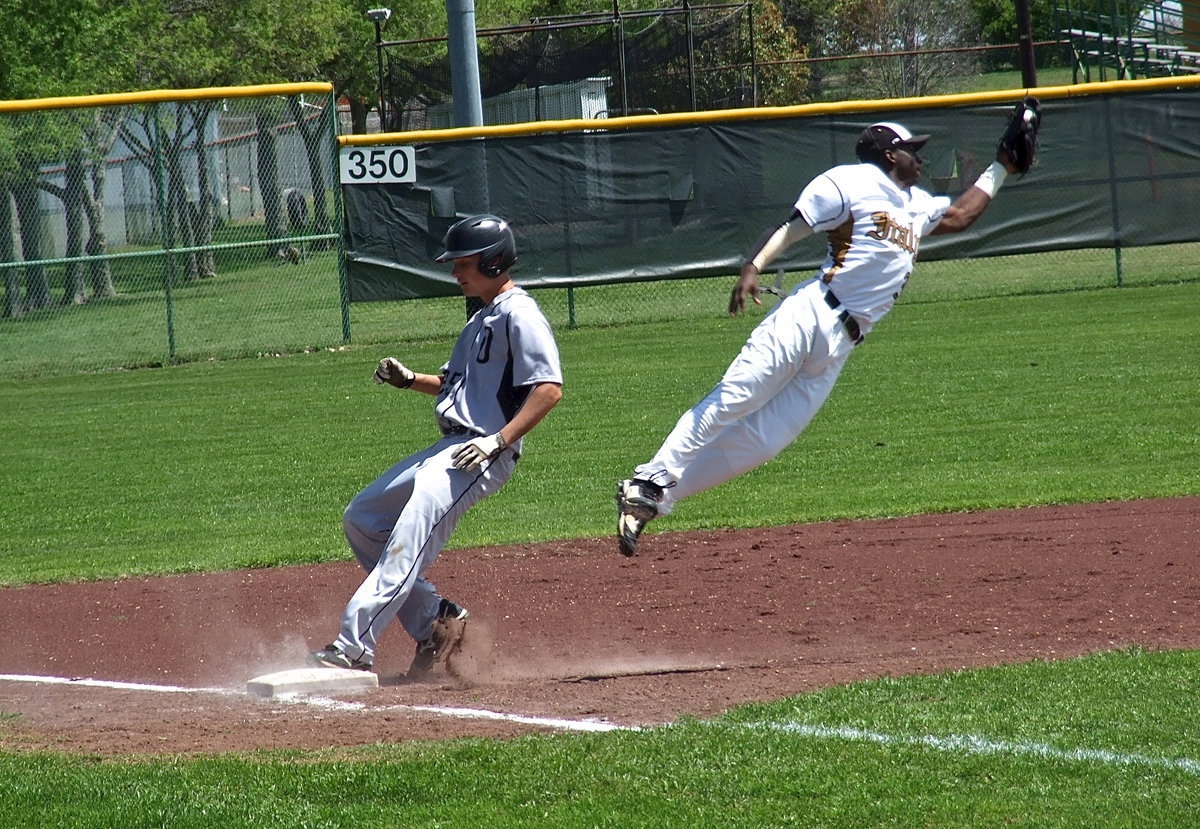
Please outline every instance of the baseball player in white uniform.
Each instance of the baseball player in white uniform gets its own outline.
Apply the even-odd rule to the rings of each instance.
[[[562,374],[556,343],[548,322],[531,296],[513,283],[508,269],[516,262],[515,240],[508,224],[499,217],[483,214],[459,221],[446,233],[445,250],[436,261],[452,261],[452,274],[467,297],[477,298],[484,306],[470,317],[439,375],[417,374],[389,356],[378,363],[375,381],[436,396],[435,414],[442,438],[402,460],[359,493],[344,510],[343,525],[351,550],[369,574],[350,600],[342,616],[340,633],[331,645],[311,653],[312,662],[323,666],[372,670],[379,635],[395,617],[418,645],[408,676],[417,678],[448,658],[459,645],[468,615],[466,608],[442,597],[424,576],[463,515],[478,501],[496,491],[511,477],[522,449],[522,439],[561,399]]]
[[[756,328],[714,389],[681,417],[656,454],[617,488],[619,550],[632,556],[645,525],[656,516],[670,513],[678,500],[718,485],[767,462],[796,439],[826,400],[848,356],[893,305],[911,275],[920,241],[927,234],[962,232],[981,215],[1009,173],[1015,171],[1006,151],[954,202],[916,187],[923,163],[918,151],[930,136],[913,134],[901,124],[884,122],[864,128],[855,147],[860,163],[835,166],[817,177],[799,194],[790,218],[764,233],[741,270],[728,307],[732,316],[744,310],[747,297],[759,304],[759,274],[789,246],[817,232],[826,234],[828,253],[817,274],[797,287]]]

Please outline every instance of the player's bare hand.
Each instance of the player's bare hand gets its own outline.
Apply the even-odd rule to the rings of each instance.
[[[747,297],[751,298],[755,304],[762,305],[759,298],[760,288],[758,278],[758,269],[752,263],[747,263],[742,267],[740,276],[732,291],[729,307],[730,316],[735,316],[745,310]]]
[[[452,453],[452,460],[454,468],[462,470],[471,470],[476,468],[485,460],[494,458],[502,452],[507,446],[507,442],[501,433],[498,432],[492,435],[477,437],[462,444]]]
[[[377,384],[387,383],[398,388],[410,388],[415,378],[415,373],[394,358],[386,357],[379,362],[374,374],[374,379]]]

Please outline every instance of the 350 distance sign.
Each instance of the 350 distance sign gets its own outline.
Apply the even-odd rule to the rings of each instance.
[[[340,148],[340,180],[343,185],[350,184],[404,183],[416,182],[415,149],[410,146],[364,147],[351,146]]]

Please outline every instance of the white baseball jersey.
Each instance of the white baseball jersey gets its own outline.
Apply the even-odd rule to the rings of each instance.
[[[436,408],[436,418],[444,433],[467,430],[481,434],[494,434],[510,421],[533,386],[542,383],[562,383],[560,360],[550,325],[531,296],[518,286],[499,295],[492,303],[476,312],[462,331],[447,362],[441,369],[443,380]]]
[[[915,186],[903,190],[875,164],[862,163],[837,166],[817,177],[803,190],[794,206],[814,231],[827,233],[829,248],[819,275],[858,321],[864,333],[891,308],[911,274],[921,238],[939,222],[951,203],[949,197],[936,197]]]
[[[659,514],[669,514],[679,499],[709,489],[764,464],[794,441],[823,405],[856,343],[840,313],[849,311],[862,335],[891,308],[910,275],[921,238],[941,220],[952,201],[914,187],[904,190],[874,163],[835,166],[807,184],[794,206],[814,231],[827,233],[828,254],[816,277],[801,284],[757,326],[716,387],[694,407],[683,414],[652,460],[635,468],[635,477],[664,487]]]

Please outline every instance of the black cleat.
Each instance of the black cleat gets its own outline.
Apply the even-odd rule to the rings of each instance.
[[[372,662],[364,659],[353,659],[349,657],[336,645],[332,644],[309,654],[309,661],[318,667],[340,668],[365,671],[371,671],[373,666]]]
[[[618,484],[616,497],[618,508],[617,533],[620,553],[629,557],[635,554],[638,540],[647,523],[658,515],[658,506],[663,494],[662,488],[653,482],[637,479],[627,479]]]
[[[407,675],[411,679],[418,679],[428,675],[438,663],[445,664],[450,671],[448,661],[461,646],[469,613],[465,608],[452,601],[442,598],[431,636],[427,639],[417,644],[415,654]]]

